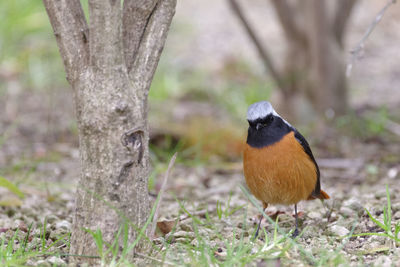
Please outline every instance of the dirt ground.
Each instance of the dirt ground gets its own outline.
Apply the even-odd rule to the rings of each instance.
[[[50,92],[24,91],[17,82],[11,79],[6,93],[0,96],[0,104],[3,108],[0,118],[1,137],[0,165],[5,176],[17,184],[26,195],[25,200],[18,199],[5,189],[0,188],[0,201],[5,204],[0,207],[0,237],[11,238],[18,228],[22,237],[33,221],[33,233],[38,233],[46,217],[50,234],[45,238],[49,244],[71,229],[75,189],[79,175],[79,154],[73,110],[72,95],[69,89],[57,88]],[[332,127],[317,129],[307,137],[311,142],[321,168],[321,186],[332,198],[324,203],[313,201],[300,203],[302,235],[298,242],[314,255],[337,250],[353,265],[396,266],[400,261],[400,249],[393,246],[389,239],[381,236],[354,237],[344,242],[343,237],[351,233],[377,232],[381,231],[369,218],[365,209],[382,221],[387,185],[391,194],[393,221],[400,221],[400,137],[386,130],[377,137],[363,138],[348,135]],[[182,215],[182,211],[175,197],[185,203],[188,210],[203,216],[208,209],[215,227],[223,236],[212,237],[213,232],[206,229],[204,233],[223,259],[226,246],[223,239],[231,240],[233,232],[244,235],[248,243],[255,228],[259,212],[249,201],[239,185],[245,185],[240,160],[210,164],[205,163],[192,167],[177,163],[169,180],[165,198],[161,205],[160,220],[179,220],[176,231],[156,239],[155,243],[160,244],[172,235],[174,240],[166,257],[168,261],[190,265],[190,257],[179,250],[179,244],[189,240],[191,244],[197,244],[191,219]],[[263,73],[255,51],[244,35],[240,26],[230,12],[225,1],[180,1],[171,35],[168,42],[163,60],[169,68],[188,66],[213,72],[218,71],[227,59],[237,57],[248,60],[256,72]],[[351,87],[351,104],[354,109],[386,106],[391,119],[398,124],[400,120],[400,57],[397,44],[400,39],[400,4],[390,9],[367,43],[363,58],[357,62],[350,79]],[[265,2],[257,0],[252,8],[246,8],[252,15],[254,22],[265,21],[269,26],[262,34],[277,58],[282,51],[282,37],[272,9]],[[345,46],[350,49],[360,38],[382,3],[363,0],[360,3],[352,20]],[[275,215],[280,211],[280,227],[286,232],[293,228],[292,207],[276,206],[269,208],[267,214]],[[227,202],[230,197],[229,208],[238,210],[229,216],[217,219],[218,204]],[[309,264],[293,253],[281,262],[285,265],[300,266]],[[65,264],[68,259],[51,257],[27,264]],[[270,234],[274,229],[269,222],[263,221],[263,226]],[[180,40],[181,32],[189,31],[184,42]],[[150,194],[154,196],[161,180],[157,180],[155,188]],[[262,233],[255,246],[260,246],[264,237]],[[67,252],[67,247],[60,243],[59,250]],[[252,265],[265,266],[262,261],[255,261]]]

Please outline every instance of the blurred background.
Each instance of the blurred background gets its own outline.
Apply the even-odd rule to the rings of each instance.
[[[187,219],[181,201],[185,202],[186,208],[207,218],[201,237],[214,236],[210,230],[227,235],[207,244],[212,259],[215,250],[237,233],[252,235],[258,212],[249,202],[238,185],[244,184],[241,159],[247,132],[246,110],[249,105],[259,100],[269,100],[279,112],[306,137],[320,166],[322,187],[332,198],[324,208],[318,201],[300,203],[299,210],[309,209],[304,222],[307,248],[311,246],[316,255],[333,255],[332,262],[338,262],[336,255],[345,254],[349,262],[355,260],[372,265],[376,258],[391,250],[382,236],[368,239],[354,238],[345,245],[342,238],[352,229],[357,233],[381,231],[368,219],[364,207],[382,221],[386,213],[381,209],[386,200],[386,185],[390,188],[393,206],[393,218],[400,221],[400,141],[400,4],[387,4],[392,1],[344,0],[332,1],[232,0],[178,0],[176,13],[149,95],[150,144],[152,168],[148,189],[154,201],[171,156],[178,151],[178,158],[166,189],[168,193],[161,204],[161,216],[174,224],[175,218]],[[48,224],[49,234],[42,238],[51,247],[62,236],[69,236],[74,208],[74,194],[80,174],[77,125],[75,117],[72,91],[66,80],[62,63],[48,18],[41,1],[20,0],[16,1],[0,1],[0,149],[0,238],[26,240],[27,225],[34,222],[34,231],[42,236],[41,224]],[[270,207],[269,214],[282,215],[282,209],[288,212],[281,225],[288,231],[293,226],[290,207]],[[187,248],[192,258],[171,252],[168,257],[179,265],[183,257],[193,263],[197,254],[191,251],[198,246],[189,244]],[[360,41],[385,5],[387,10],[365,42]],[[179,229],[192,235],[193,224],[180,222]],[[68,245],[56,246],[56,253],[68,253]],[[297,252],[290,251],[290,258],[297,260]],[[269,255],[263,252],[258,257],[263,258]],[[87,1],[81,2],[87,11]],[[335,266],[325,262],[321,266]]]
[[[290,0],[291,6],[286,6],[279,1],[266,1],[256,0],[249,2],[236,0],[218,1],[186,1],[179,1],[167,42],[149,94],[152,162],[154,167],[149,188],[154,189],[155,179],[165,168],[165,164],[175,151],[180,151],[178,161],[189,166],[231,164],[229,168],[241,171],[241,153],[247,132],[246,109],[251,103],[262,100],[270,100],[277,111],[298,127],[312,145],[318,158],[362,158],[362,162],[370,164],[368,172],[378,172],[380,159],[385,156],[390,163],[389,168],[397,166],[399,159],[398,151],[400,112],[400,54],[398,50],[400,38],[400,5],[392,5],[366,41],[361,51],[353,59],[350,51],[356,47],[385,3],[381,1],[341,1],[318,4],[311,2],[303,5]],[[3,19],[0,25],[0,174],[16,182],[25,184],[50,183],[43,175],[35,176],[36,170],[48,171],[55,180],[65,176],[77,177],[78,155],[77,130],[71,89],[67,83],[53,33],[41,1],[21,0],[17,1],[0,1],[0,14]],[[346,65],[353,62],[350,76],[346,76]]]

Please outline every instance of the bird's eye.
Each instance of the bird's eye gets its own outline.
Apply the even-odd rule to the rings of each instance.
[[[258,130],[266,126],[266,124],[261,123],[257,123],[256,126],[256,130]]]

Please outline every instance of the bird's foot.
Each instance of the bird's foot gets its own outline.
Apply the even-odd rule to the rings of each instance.
[[[291,238],[294,239],[299,235],[299,230],[296,228],[293,233],[292,232]]]
[[[259,228],[258,228],[252,240],[253,242],[257,239],[259,232]]]

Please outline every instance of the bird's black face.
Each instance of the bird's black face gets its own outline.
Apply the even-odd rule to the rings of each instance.
[[[292,130],[290,126],[286,123],[278,116],[271,114],[266,116],[252,121],[248,121],[249,123],[247,142],[250,146],[254,147],[258,147],[258,148],[270,145],[278,141],[285,135]]]
[[[249,123],[249,128],[251,128],[256,131],[259,131],[264,129],[272,124],[275,118],[275,116],[271,114],[265,117],[261,118],[260,118],[254,121],[248,121]]]

